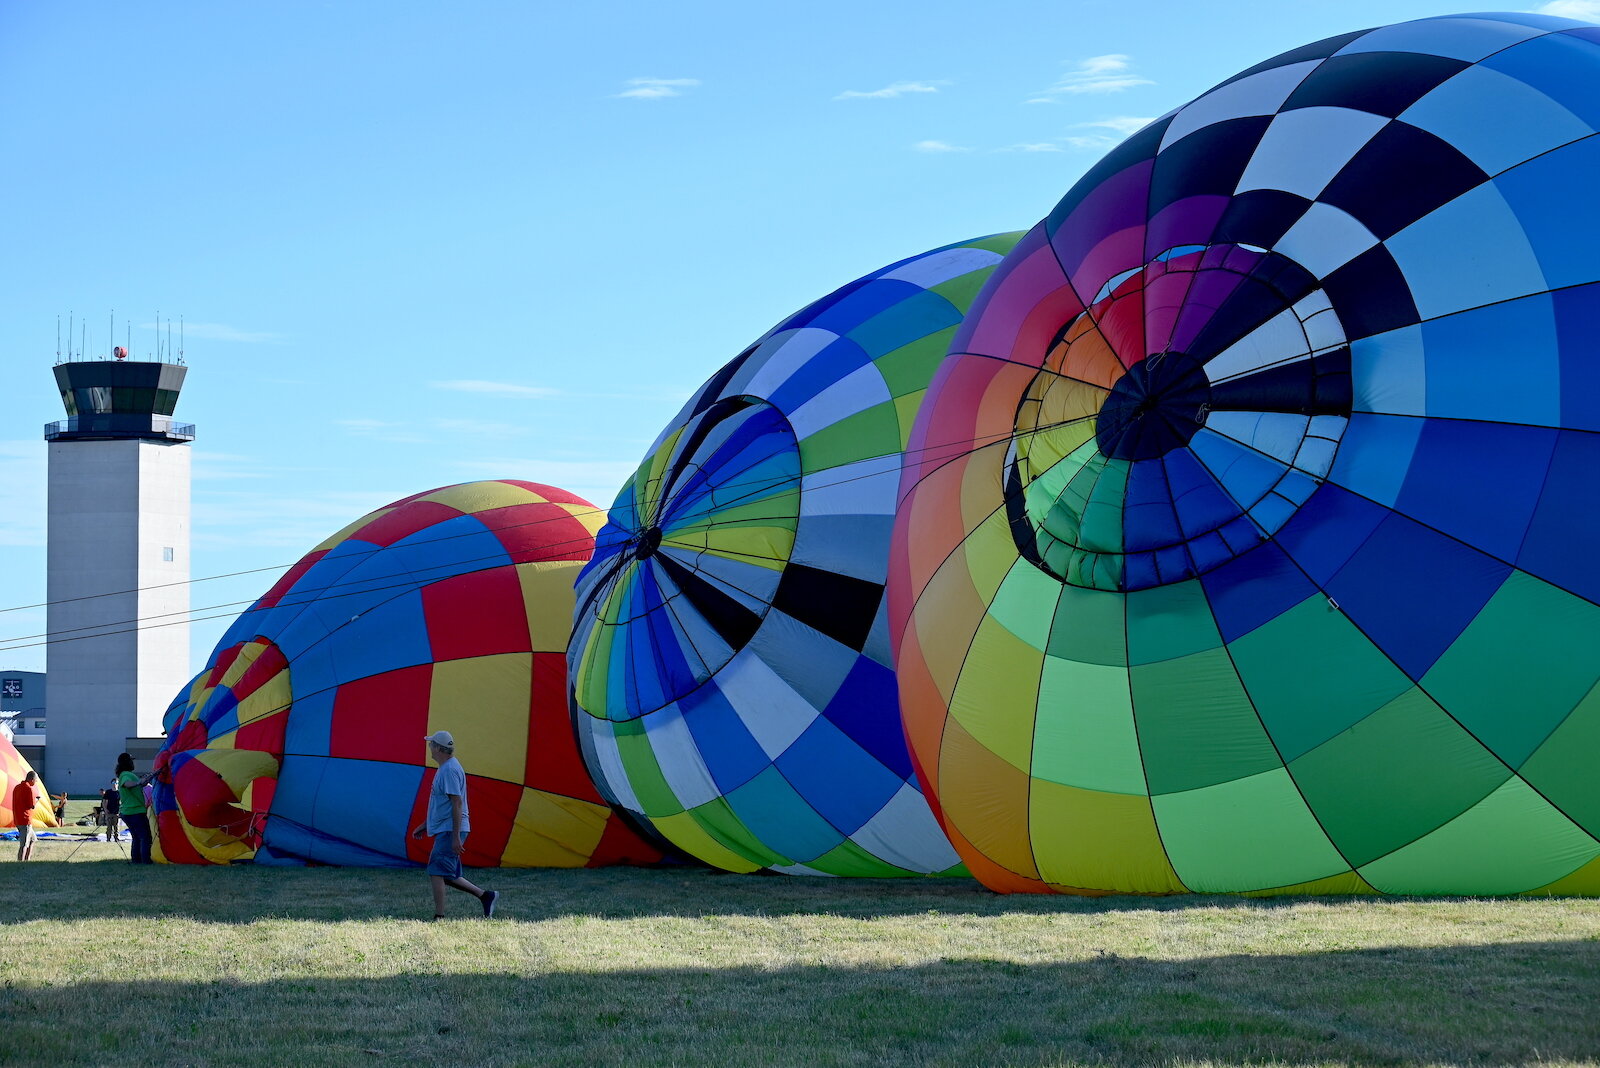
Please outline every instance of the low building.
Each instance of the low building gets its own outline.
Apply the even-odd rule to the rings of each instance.
[[[0,730],[41,775],[45,775],[44,760],[47,713],[45,672],[0,669]]]

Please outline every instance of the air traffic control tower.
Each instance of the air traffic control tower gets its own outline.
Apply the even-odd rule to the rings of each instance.
[[[190,448],[196,428],[172,419],[187,368],[180,363],[128,361],[120,347],[114,359],[59,362],[53,370],[69,418],[45,425],[48,452],[47,665],[50,693],[46,776],[51,789],[79,794],[97,791],[110,780],[115,760],[130,737],[159,735],[164,710],[189,679]]]

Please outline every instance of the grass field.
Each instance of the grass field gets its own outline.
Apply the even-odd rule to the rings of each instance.
[[[967,881],[856,881],[720,875],[698,870],[509,871],[480,873],[505,893],[498,920],[471,919],[477,902],[453,894],[454,920],[433,924],[423,875],[392,870],[131,867],[111,844],[74,845],[41,843],[32,864],[0,863],[0,1064],[25,1065],[263,1065],[415,1063],[566,1065],[1177,1065],[1559,1065],[1600,1063],[1600,900],[1084,899],[991,896]]]

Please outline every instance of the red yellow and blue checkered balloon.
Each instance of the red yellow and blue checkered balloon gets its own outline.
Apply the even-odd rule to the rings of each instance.
[[[572,580],[589,556],[604,513],[571,493],[536,483],[505,480],[456,485],[413,495],[361,518],[307,554],[229,628],[207,665],[167,714],[168,742],[157,760],[156,805],[160,852],[167,861],[403,865],[425,859],[426,845],[406,833],[420,821],[431,780],[423,738],[436,730],[450,730],[467,773],[471,829],[463,859],[470,865],[571,867],[660,858],[598,795],[581,761],[567,714],[565,651],[572,612]]]

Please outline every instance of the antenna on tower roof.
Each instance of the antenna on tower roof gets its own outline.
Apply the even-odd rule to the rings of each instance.
[[[76,332],[75,323],[75,311],[69,309],[69,321],[67,337],[68,349],[68,357],[69,363],[72,359],[72,346],[73,336]]]
[[[184,316],[180,312],[180,336],[178,352],[178,364],[184,364]]]
[[[57,340],[56,357],[57,363],[61,362],[61,340],[60,317],[57,313]]]

